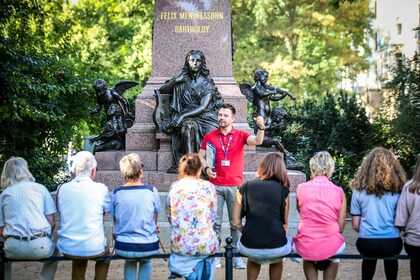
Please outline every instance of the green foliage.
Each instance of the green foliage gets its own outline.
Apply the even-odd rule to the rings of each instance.
[[[91,84],[98,78],[105,79],[110,86],[119,80],[127,79],[144,81],[151,71],[151,29],[153,17],[153,1],[135,0],[126,1],[114,0],[99,1],[87,0],[71,1],[63,0],[49,1],[14,0],[0,2],[0,59],[1,65],[0,128],[2,132],[0,138],[0,166],[11,156],[21,156],[27,159],[34,176],[40,182],[52,188],[60,179],[59,175],[64,165],[62,155],[66,153],[70,140],[74,149],[79,150],[82,145],[83,137],[100,131],[105,114],[90,117],[88,113],[94,106],[96,99]],[[125,93],[134,110],[133,101],[140,90],[138,87]]]
[[[383,100],[380,113],[375,124],[376,136],[376,141],[386,148],[392,149],[397,156],[410,177],[416,160],[416,155],[420,153],[420,58],[416,54],[411,60],[403,56],[397,52],[395,56],[396,62],[391,70],[393,78],[386,86],[387,90]]]
[[[309,94],[320,97],[325,92],[333,90],[340,78],[337,74],[346,67],[350,68],[351,73],[368,68],[367,57],[371,52],[365,42],[366,34],[369,30],[369,21],[370,13],[368,0],[354,1],[327,1],[319,0],[315,1],[301,0],[294,1],[272,0],[259,1],[255,0],[234,0],[232,5],[235,45],[234,76],[240,82],[249,80],[257,69],[263,68],[269,72],[271,83],[286,89],[299,97]]]
[[[283,135],[283,142],[286,148],[294,154],[295,158],[305,164],[305,174],[310,177],[309,160],[315,152],[326,150],[333,156],[336,166],[332,179],[337,184],[343,187],[349,196],[350,192],[348,185],[363,157],[373,144],[371,140],[372,132],[372,128],[368,121],[364,108],[355,97],[341,92],[337,98],[332,94],[328,94],[322,101],[317,101],[313,98],[308,98],[303,101],[301,105],[285,108],[288,113],[288,117]]]
[[[52,188],[60,178],[56,176],[59,170],[63,168],[64,162],[61,157],[66,152],[69,141],[76,141],[76,147],[80,147],[81,142],[77,143],[81,136],[78,131],[89,126],[81,119],[90,104],[86,102],[89,98],[87,87],[90,83],[84,75],[86,71],[81,67],[76,69],[65,53],[58,48],[54,48],[48,38],[52,15],[57,13],[56,6],[51,3],[40,8],[35,2],[27,1],[21,1],[18,3],[10,2],[1,4],[1,11],[10,11],[1,19],[0,56],[1,86],[0,105],[0,163],[1,167],[10,156],[21,156],[25,158],[38,181]]]
[[[135,0],[128,0],[124,1],[116,0],[97,1],[91,0],[79,0],[77,5],[68,6],[68,17],[72,24],[68,32],[70,39],[70,44],[76,48],[77,57],[84,63],[88,64],[91,72],[95,74],[97,78],[105,79],[110,84],[122,79],[128,79],[138,81],[143,81],[150,75],[151,69],[152,35],[153,7],[153,1]],[[140,90],[136,87],[136,91],[126,92],[130,96],[136,96]]]

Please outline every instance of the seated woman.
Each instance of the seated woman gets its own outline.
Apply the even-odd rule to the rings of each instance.
[[[215,264],[209,256],[217,252],[219,248],[219,243],[213,227],[217,212],[217,198],[214,185],[207,181],[200,179],[200,175],[202,171],[202,165],[200,157],[195,153],[185,155],[180,159],[179,168],[179,180],[173,183],[167,198],[166,207],[166,212],[171,228],[171,255],[169,261],[169,270],[188,279],[200,279],[204,280],[213,279],[215,268]]]
[[[403,236],[405,236],[404,245],[405,250],[410,257],[410,265],[411,279],[420,279],[420,155],[417,155],[417,160],[412,179],[404,185],[398,205],[395,221],[395,225],[403,231]]]
[[[6,238],[4,245],[4,251],[7,258],[14,259],[23,259],[38,260],[51,257],[55,250],[55,246],[51,237],[55,227],[55,220],[54,215],[56,208],[54,201],[47,189],[42,185],[37,183],[28,168],[26,160],[20,157],[12,157],[5,162],[1,176],[1,186],[2,192],[0,196],[0,236]],[[54,279],[58,263],[56,262],[45,262],[41,274],[41,279]],[[5,279],[12,279],[12,266],[10,262],[5,264]]]
[[[270,153],[260,162],[256,174],[256,178],[243,184],[238,191],[236,197],[233,214],[233,226],[243,233],[237,245],[238,251],[242,254],[248,257],[247,268],[247,280],[257,279],[261,268],[261,264],[269,264],[269,275],[271,280],[277,279],[281,279],[283,268],[283,263],[282,256],[287,255],[291,250],[291,239],[286,235],[289,206],[289,180],[287,176],[287,171],[281,155],[277,153]],[[242,226],[242,217],[246,218],[245,226]]]
[[[364,256],[373,258],[390,257],[399,254],[402,249],[402,242],[399,229],[394,224],[394,219],[396,214],[396,210],[402,188],[406,180],[406,174],[399,162],[391,151],[383,148],[375,148],[368,155],[359,168],[354,178],[350,183],[351,188],[354,189],[352,196],[350,212],[352,216],[352,228],[359,233],[356,243],[357,250]],[[364,259],[362,262],[362,279],[373,279],[375,273],[377,261],[376,259]],[[385,274],[387,279],[397,279],[398,269],[398,260],[384,259],[384,264]]]
[[[115,230],[114,235],[116,240],[115,244],[116,254],[128,258],[125,262],[124,269],[124,280],[136,280],[137,274],[139,280],[145,280],[150,279],[152,264],[152,260],[143,257],[145,257],[159,253],[159,243],[157,222],[158,214],[162,209],[159,197],[159,193],[155,187],[142,183],[143,173],[143,164],[138,154],[132,153],[121,159],[119,163],[121,172],[124,177],[125,183],[124,185],[113,190],[111,212],[114,216],[115,226]],[[139,267],[137,272],[137,262]]]
[[[189,153],[196,153],[200,150],[201,143],[205,135],[218,127],[217,113],[223,102],[221,95],[214,83],[206,64],[206,59],[204,53],[198,50],[191,50],[186,56],[184,66],[181,73],[163,84],[156,92],[157,97],[167,94],[171,95],[169,107],[170,115],[170,122],[163,124],[158,121],[162,112],[156,106],[155,117],[155,121],[159,130],[168,134],[172,135],[172,151],[174,158],[175,165],[167,171],[175,174],[178,170],[177,164],[182,156]]]
[[[339,259],[330,259],[335,255],[343,253],[345,249],[344,237],[340,234],[344,231],[347,206],[346,199],[343,189],[337,186],[330,181],[335,165],[331,156],[326,150],[315,154],[310,160],[311,180],[298,186],[296,191],[297,209],[300,213],[300,220],[297,234],[293,239],[296,251],[304,259],[303,267],[306,279],[318,279],[318,270],[324,270],[323,275],[323,279],[335,279],[338,271]]]

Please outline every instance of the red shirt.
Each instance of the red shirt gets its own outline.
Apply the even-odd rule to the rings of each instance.
[[[244,146],[247,142],[247,138],[251,135],[247,132],[233,128],[226,136],[222,134],[219,129],[212,131],[205,135],[201,145],[201,150],[206,150],[206,145],[209,141],[216,147],[216,158],[215,171],[217,175],[215,179],[210,179],[210,182],[218,186],[240,186],[243,182],[244,158]],[[222,160],[226,160],[229,161],[229,166],[222,166]],[[221,142],[223,142],[225,152],[224,153]],[[230,145],[228,145],[230,138]],[[226,159],[225,157],[225,153],[226,151]]]

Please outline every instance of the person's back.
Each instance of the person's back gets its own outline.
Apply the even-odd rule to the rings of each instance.
[[[6,239],[4,243],[4,252],[7,258],[14,259],[25,259],[38,260],[51,257],[54,251],[55,247],[51,236],[55,227],[54,213],[57,211],[53,200],[49,192],[43,185],[36,183],[34,178],[28,168],[27,162],[23,158],[17,157],[12,157],[5,162],[1,176],[1,186],[3,190],[0,196],[0,235]],[[58,262],[45,262],[41,274],[41,279],[54,279],[56,269]],[[9,262],[5,262],[4,273],[5,279],[12,279],[12,264]]]
[[[399,254],[402,249],[402,242],[398,228],[394,225],[394,221],[397,205],[403,185],[406,179],[406,175],[404,170],[399,162],[391,151],[380,147],[372,150],[365,158],[350,183],[353,193],[351,201],[350,213],[352,216],[352,226],[354,230],[358,232],[358,238],[356,242],[356,247],[360,254],[371,259],[363,259],[362,264],[362,279],[373,279],[376,270],[377,258],[387,258]],[[398,260],[394,259],[383,259],[386,279],[390,280],[397,279],[398,273]]]
[[[96,183],[87,176],[80,175],[71,181],[61,186],[58,191],[58,208],[61,218],[61,225],[58,231],[59,238],[57,244],[60,250],[66,254],[78,256],[91,256],[101,253],[106,245],[103,222],[104,216],[104,208],[109,210],[109,199],[108,188],[104,185],[100,183]]]
[[[241,242],[246,246],[252,248],[274,248],[283,246],[287,243],[286,234],[284,227],[285,222],[285,201],[287,197],[288,191],[282,184],[275,180],[269,179],[264,181],[258,178],[247,182],[241,188],[240,193],[245,193],[245,196],[242,194],[242,199],[246,201],[247,209],[245,215],[246,219],[246,223],[242,231]],[[266,227],[269,223],[270,227]]]
[[[114,218],[115,225],[114,229],[115,249],[116,254],[126,258],[124,266],[124,278],[128,279],[149,280],[152,268],[152,260],[146,257],[159,253],[159,239],[158,237],[159,229],[157,225],[158,213],[162,209],[158,191],[155,187],[142,183],[143,173],[143,164],[138,153],[130,153],[122,158],[119,163],[121,173],[124,178],[125,184],[114,189],[112,193],[111,202],[112,200],[111,213]]]
[[[417,162],[415,166],[412,178],[404,185],[398,205],[395,220],[395,225],[399,227],[405,237],[404,242],[404,246],[405,250],[410,257],[410,271],[412,279],[420,279],[420,153],[417,157]]]
[[[75,175],[74,179],[58,188],[56,196],[57,207],[61,217],[61,226],[58,232],[59,237],[57,245],[61,252],[67,257],[73,259],[72,268],[72,280],[85,279],[85,275],[88,259],[94,259],[107,253],[108,252],[107,243],[104,233],[104,224],[105,213],[110,212],[110,197],[108,189],[105,185],[93,181],[96,177],[96,169],[97,163],[92,153],[86,151],[82,151],[73,156],[73,166]],[[110,260],[97,260],[95,266],[95,280],[105,280],[107,276]]]

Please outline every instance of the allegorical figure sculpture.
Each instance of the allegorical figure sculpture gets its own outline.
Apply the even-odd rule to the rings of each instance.
[[[204,53],[198,50],[192,50],[186,55],[184,67],[179,75],[165,82],[155,93],[157,103],[154,115],[154,120],[158,131],[172,135],[172,151],[174,158],[175,165],[170,168],[168,172],[173,173],[177,173],[177,164],[182,156],[189,153],[198,153],[204,135],[218,127],[217,112],[223,102],[222,97],[214,83],[207,68]]]
[[[287,114],[283,108],[277,107],[273,109],[271,107],[271,101],[279,101],[289,96],[292,100],[296,100],[294,96],[288,92],[267,84],[269,73],[265,70],[262,69],[255,72],[254,77],[255,84],[251,86],[249,83],[241,83],[240,86],[241,93],[246,96],[247,100],[252,103],[254,108],[253,117],[262,116],[265,120],[265,124],[266,130],[264,142],[259,146],[264,147],[270,147],[274,146],[278,150],[284,154],[287,169],[300,170],[304,169],[304,165],[296,161],[290,152],[285,149],[281,142],[280,134],[283,127],[284,119]],[[255,123],[253,126],[255,134],[257,130]]]
[[[101,79],[97,79],[93,85],[96,93],[97,103],[96,108],[89,113],[93,115],[99,112],[103,106],[106,113],[107,121],[103,131],[96,137],[90,139],[90,143],[99,142],[99,144],[94,146],[93,152],[109,150],[116,150],[125,149],[125,136],[128,128],[132,126],[135,118],[130,114],[128,101],[123,95],[126,90],[138,85],[138,83],[133,81],[122,80],[114,84],[113,88],[108,88],[106,82]]]

